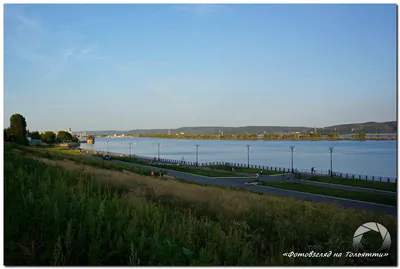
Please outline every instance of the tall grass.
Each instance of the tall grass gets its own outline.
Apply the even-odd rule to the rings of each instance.
[[[131,166],[127,166],[112,162],[107,161],[90,159],[84,156],[71,155],[71,150],[67,149],[63,150],[58,150],[42,148],[40,149],[38,148],[26,147],[14,144],[10,145],[6,145],[6,149],[10,150],[13,148],[15,148],[29,154],[33,155],[37,157],[55,160],[69,160],[74,162],[78,164],[86,164],[95,167],[109,169],[119,171],[129,171],[141,175],[151,175],[151,169],[142,168]],[[167,174],[166,170],[163,174]]]
[[[5,168],[4,256],[6,265],[293,265],[320,265],[361,263],[361,259],[351,260],[341,258],[288,258],[281,255],[285,252],[292,251],[302,252],[311,250],[323,252],[328,251],[338,252],[351,251],[352,236],[358,226],[368,221],[377,221],[389,229],[392,237],[392,256],[374,263],[381,264],[396,264],[396,219],[385,215],[339,208],[332,206],[322,207],[306,202],[293,203],[294,199],[271,198],[260,195],[213,188],[202,187],[203,195],[193,196],[188,193],[197,192],[200,186],[175,182],[171,191],[185,190],[182,194],[188,194],[191,199],[184,199],[177,195],[168,194],[168,181],[163,186],[161,195],[145,184],[127,187],[100,183],[82,167],[82,171],[68,171],[58,166],[49,166],[39,161],[5,150]],[[145,195],[139,195],[134,191],[140,187]],[[160,181],[150,178],[154,184]],[[246,203],[249,208],[241,208]],[[222,205],[230,205],[229,210]]]

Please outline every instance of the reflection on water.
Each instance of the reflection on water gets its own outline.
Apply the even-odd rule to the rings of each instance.
[[[132,154],[153,157],[157,156],[158,149],[155,143],[160,143],[160,157],[179,160],[196,161],[196,144],[201,145],[198,151],[199,162],[210,162],[217,161],[247,164],[247,144],[251,145],[250,152],[250,163],[254,165],[274,166],[290,168],[291,164],[291,153],[289,148],[292,144],[295,148],[293,156],[295,169],[310,169],[313,165],[318,170],[330,170],[330,160],[329,147],[334,147],[333,156],[333,170],[337,172],[390,177],[396,177],[396,168],[397,164],[396,153],[396,141],[270,141],[198,140],[189,140],[142,138],[131,139],[127,138],[96,138],[95,145],[81,144],[81,149],[107,150],[105,141],[109,141],[107,149],[111,152],[129,154],[129,142],[138,142],[132,145]]]

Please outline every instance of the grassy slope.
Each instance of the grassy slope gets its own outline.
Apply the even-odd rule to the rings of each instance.
[[[395,264],[397,233],[395,218],[378,213],[342,208],[333,205],[309,203],[289,198],[281,198],[213,187],[207,187],[170,181],[160,181],[156,179],[96,168],[89,171],[83,166],[74,164],[78,170],[65,170],[58,166],[48,166],[40,162],[12,153],[8,149],[5,153],[5,212],[4,218],[5,265],[27,264],[34,265],[187,265],[303,265],[361,264],[362,259],[350,260],[337,258],[293,259],[281,255],[288,251],[304,252],[313,250],[320,252],[340,252],[351,251],[352,235],[360,224],[373,220],[379,222],[389,229],[392,239],[391,257],[380,260],[376,264]],[[112,185],[104,185],[103,181],[110,182]]]
[[[212,171],[199,168],[183,167],[179,166],[159,165],[152,164],[151,166],[178,171],[194,174],[211,177],[240,177],[242,176],[235,173],[227,172]],[[38,153],[44,153],[49,152],[56,155],[61,156],[66,156],[70,155],[77,156],[82,155],[76,150],[67,149],[53,148],[34,148],[28,150],[34,151]],[[149,162],[142,161],[135,158],[123,157],[112,157],[113,159],[127,162],[140,164],[149,166]],[[95,155],[101,157],[101,154]]]
[[[367,188],[381,190],[397,192],[397,184],[395,183],[380,182],[363,180],[352,179],[342,178],[333,177],[321,176],[314,176],[307,178],[307,180],[337,184],[350,186]]]
[[[261,169],[242,167],[234,167],[235,171],[235,172],[250,173],[254,173],[254,174]],[[216,165],[214,166],[210,166],[211,169],[222,170],[231,171],[232,166],[222,165]],[[281,171],[269,170],[261,170],[263,171],[263,175],[271,175],[282,174],[285,173]]]
[[[276,188],[292,190],[304,192],[324,195],[355,200],[371,202],[388,205],[397,206],[397,197],[393,195],[374,194],[363,192],[357,191],[353,191],[331,188],[330,187],[316,186],[308,184],[293,182],[271,182],[257,181],[260,185],[274,187]]]
[[[207,170],[200,168],[185,167],[181,166],[167,165],[152,164],[151,166],[168,169],[178,171],[194,174],[211,177],[240,177],[242,176],[235,173]],[[113,159],[128,162],[141,164],[145,165],[149,165],[149,163],[144,161],[139,160],[135,158],[125,157],[112,157]],[[100,155],[95,155],[98,156]]]

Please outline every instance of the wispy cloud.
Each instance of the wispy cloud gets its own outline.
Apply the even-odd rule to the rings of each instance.
[[[76,48],[74,47],[70,48],[69,48],[65,50],[64,50],[61,52],[63,60],[64,60],[64,63],[67,63],[70,57],[73,55]]]
[[[97,44],[93,44],[93,45],[86,46],[81,48],[75,57],[75,60],[81,60],[86,56],[90,54],[95,48],[95,47],[99,46]]]
[[[39,31],[43,31],[43,27],[41,22],[40,19],[36,19],[25,17],[24,15],[20,14],[16,14],[15,17],[22,25],[21,26],[32,30]]]
[[[84,43],[65,38],[65,31],[61,31],[55,30],[39,17],[20,8],[9,8],[5,8],[5,54],[22,59],[29,62],[35,73],[37,78],[40,83],[54,79],[73,63],[85,61],[101,61],[112,68],[123,70],[127,68],[127,64],[123,64],[114,59],[102,51],[98,41]],[[79,33],[68,33],[72,36],[80,36],[86,38]],[[66,44],[56,40],[67,40]]]

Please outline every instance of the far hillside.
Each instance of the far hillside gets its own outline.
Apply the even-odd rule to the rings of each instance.
[[[248,133],[253,134],[260,134],[265,133],[269,134],[276,133],[307,132],[315,131],[314,127],[305,127],[297,126],[299,127],[277,126],[252,126],[236,127],[212,126],[210,127],[205,126],[201,127],[184,127],[173,129],[135,129],[127,131],[115,130],[93,131],[80,131],[76,133],[86,132],[95,135],[112,135],[117,133],[120,134],[142,134],[146,135],[157,134],[168,134],[170,131],[173,135],[179,133],[192,134],[244,134]],[[347,134],[363,132],[364,133],[397,133],[397,121],[389,121],[387,122],[374,122],[358,123],[335,125],[316,129],[317,133],[326,133],[333,132],[341,134]]]

